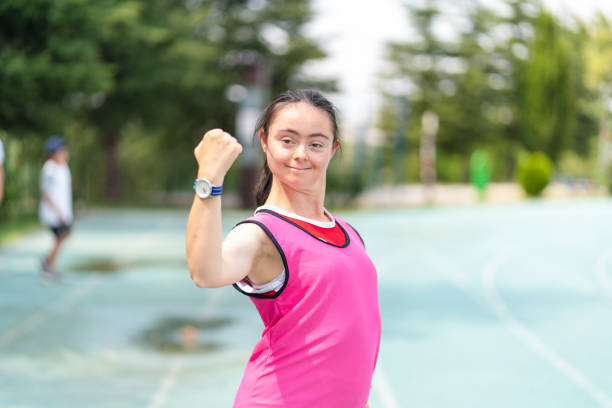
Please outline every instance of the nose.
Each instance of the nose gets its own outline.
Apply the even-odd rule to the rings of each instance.
[[[304,144],[298,144],[295,150],[294,151],[293,156],[294,160],[298,160],[302,161],[306,159],[307,158],[307,154],[306,147]]]

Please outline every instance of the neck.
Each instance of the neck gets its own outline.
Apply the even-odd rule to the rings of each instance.
[[[315,192],[307,191],[299,191],[292,188],[279,182],[273,178],[271,189],[265,204],[275,206],[292,213],[299,215],[303,217],[321,221],[329,221],[323,210],[324,206],[325,184],[320,191]]]

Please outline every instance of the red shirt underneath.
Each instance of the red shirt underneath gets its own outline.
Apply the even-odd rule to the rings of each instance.
[[[338,246],[345,246],[347,237],[344,232],[340,226],[336,222],[334,226],[330,228],[322,227],[318,226],[305,221],[300,220],[279,214],[278,215],[296,224],[304,229],[316,237],[323,240],[328,243]]]

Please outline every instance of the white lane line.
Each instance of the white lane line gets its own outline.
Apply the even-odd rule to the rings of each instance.
[[[179,373],[182,367],[183,362],[181,357],[175,357],[172,361],[168,370],[162,380],[159,386],[148,405],[148,408],[161,408],[166,402],[168,393],[174,386]]]
[[[596,266],[596,271],[597,277],[599,281],[608,295],[612,296],[612,279],[606,272],[606,266],[612,258],[612,249],[608,249],[601,254],[598,258]]]
[[[582,389],[591,397],[605,407],[612,408],[612,399],[604,392],[588,380],[586,376],[566,361],[552,350],[536,336],[514,316],[505,304],[497,292],[495,285],[495,275],[504,262],[505,262],[514,255],[501,252],[491,259],[486,266],[482,276],[482,282],[484,287],[486,300],[497,315],[499,319],[505,323],[514,335],[520,339],[525,345]]]
[[[159,386],[155,391],[147,407],[148,408],[160,408],[166,403],[168,395],[174,386],[177,378],[180,374],[184,361],[183,357],[175,357],[171,362],[168,369],[160,382]],[[215,315],[217,307],[224,294],[224,290],[220,289],[208,289],[209,293],[200,313],[206,317],[211,317]]]
[[[51,304],[41,309],[24,320],[18,325],[2,334],[0,337],[0,348],[4,347],[23,336],[33,329],[39,324],[47,319],[50,314],[55,311],[57,312],[73,303],[93,290],[101,282],[97,279],[91,279],[74,288],[66,294]]]
[[[377,396],[380,402],[382,408],[399,408],[399,404],[390,386],[386,376],[383,371],[381,366],[380,357],[377,363],[377,366],[373,374],[373,378],[372,385]]]

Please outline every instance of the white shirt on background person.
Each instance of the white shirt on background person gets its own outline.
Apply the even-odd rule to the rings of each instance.
[[[45,199],[41,199],[39,210],[39,217],[41,222],[46,225],[52,227],[61,225],[62,221],[67,224],[71,224],[73,219],[71,178],[70,169],[66,163],[61,164],[51,160],[47,160],[44,164],[41,173],[41,178],[40,185],[42,194],[46,194],[54,204],[55,210]],[[60,212],[62,219],[59,218],[56,209]]]

